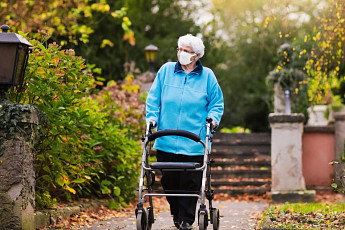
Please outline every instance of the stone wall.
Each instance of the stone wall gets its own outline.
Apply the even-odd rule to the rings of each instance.
[[[35,186],[34,157],[31,141],[34,134],[32,128],[38,124],[38,117],[36,111],[23,109],[22,111],[20,105],[17,112],[22,114],[22,118],[19,122],[15,124],[15,131],[9,138],[5,138],[2,134],[1,146],[0,169],[0,222],[1,224],[0,229],[23,230],[34,229]],[[0,132],[3,134],[10,131],[2,129]]]
[[[302,167],[306,185],[307,187],[324,188],[330,188],[330,186],[334,177],[334,167],[329,163],[335,160],[335,143],[334,126],[305,126],[303,135],[302,140]]]

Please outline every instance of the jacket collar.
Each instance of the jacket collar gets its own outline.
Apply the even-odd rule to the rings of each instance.
[[[197,67],[192,71],[189,73],[195,73],[193,74],[201,75],[203,68],[202,64],[200,60],[199,59],[196,63]],[[180,63],[179,62],[178,60],[175,65],[174,73],[182,71],[185,71],[182,68]]]

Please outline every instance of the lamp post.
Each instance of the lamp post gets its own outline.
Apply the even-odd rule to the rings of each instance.
[[[146,46],[144,50],[145,50],[145,54],[146,60],[150,66],[150,72],[154,72],[153,65],[153,64],[157,59],[158,51],[159,51],[158,47],[154,45],[151,43],[150,45]]]
[[[7,90],[16,87],[18,91],[22,90],[22,85],[23,85],[26,66],[28,59],[29,53],[29,49],[32,45],[23,37],[15,33],[7,33],[10,28],[8,25],[2,25],[1,28],[2,32],[0,32],[0,92],[1,100],[5,100]]]

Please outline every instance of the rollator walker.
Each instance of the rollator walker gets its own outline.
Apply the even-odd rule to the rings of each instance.
[[[198,224],[199,230],[205,230],[210,222],[213,226],[213,230],[218,230],[219,228],[220,219],[219,210],[211,205],[214,197],[214,190],[211,189],[211,163],[214,163],[214,159],[210,159],[210,145],[214,131],[211,123],[212,119],[208,118],[206,121],[206,139],[204,143],[199,136],[191,132],[183,130],[171,129],[162,130],[152,133],[151,130],[153,128],[151,123],[147,123],[145,135],[141,138],[144,143],[141,164],[141,169],[138,193],[138,203],[135,211],[136,219],[136,224],[137,230],[151,230],[152,225],[155,221],[153,207],[152,197],[156,196],[197,197],[200,204],[198,212]],[[164,136],[180,136],[188,138],[203,145],[204,149],[204,157],[202,167],[199,163],[193,162],[158,162],[148,163],[148,157],[151,152],[151,147],[150,143],[156,139]],[[189,193],[182,193],[188,191],[178,190],[166,190],[167,194],[162,190],[153,190],[152,187],[155,181],[155,171],[202,171],[202,180],[201,191],[196,191],[192,195],[190,190]],[[144,205],[146,196],[149,200],[149,205],[145,210]],[[207,209],[205,202],[205,196],[209,201],[209,212]]]

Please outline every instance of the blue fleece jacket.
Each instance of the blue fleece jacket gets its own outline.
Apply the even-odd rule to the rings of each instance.
[[[204,140],[206,135],[206,118],[210,117],[215,120],[219,125],[224,108],[223,95],[213,71],[207,67],[203,67],[199,60],[197,66],[193,71],[187,74],[183,70],[179,62],[169,62],[163,65],[158,72],[149,93],[146,103],[146,120],[154,120],[157,124],[157,130],[170,129],[179,129],[186,130],[198,135]],[[195,156],[204,154],[204,150],[202,145],[184,137],[171,136],[159,137],[155,142],[154,148],[165,152]]]

